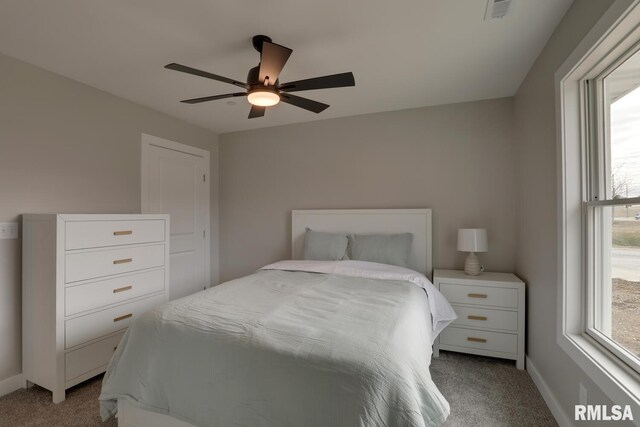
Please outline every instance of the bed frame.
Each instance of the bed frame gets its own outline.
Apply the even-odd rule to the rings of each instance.
[[[409,232],[413,234],[413,242],[411,268],[424,274],[431,279],[432,275],[432,209],[368,209],[364,210],[292,210],[291,234],[292,242],[292,258],[297,260],[301,257],[304,234],[306,227],[317,231],[364,234],[388,234]],[[193,425],[170,416],[138,408],[125,400],[118,399],[118,427],[193,427]]]

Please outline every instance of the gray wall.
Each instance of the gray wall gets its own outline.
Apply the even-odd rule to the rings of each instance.
[[[514,98],[514,109],[516,128],[517,163],[519,190],[517,264],[516,273],[527,282],[528,297],[527,346],[528,356],[552,391],[568,418],[573,421],[574,405],[579,403],[579,382],[583,383],[588,389],[589,403],[610,404],[609,400],[602,392],[567,355],[557,344],[557,306],[558,302],[557,259],[558,178],[556,168],[556,122],[554,73],[611,4],[612,0],[576,0],[565,16],[531,69]]]
[[[206,149],[211,151],[213,176],[217,167],[218,136],[213,133],[16,60],[0,54],[0,173],[0,222],[17,222],[21,213],[64,212],[87,213],[140,213],[140,151],[141,133],[146,133]],[[0,381],[21,372],[21,249],[19,240],[0,240]],[[212,185],[212,254],[217,253],[217,180]],[[211,266],[217,271],[217,259],[214,255]]]
[[[606,397],[556,344],[557,270],[556,247],[557,194],[554,72],[613,0],[576,0],[544,49],[513,99],[502,99],[374,114],[228,134],[220,136],[220,268],[222,280],[238,277],[270,262],[290,257],[290,213],[291,209],[332,208],[396,208],[429,207],[434,208],[434,265],[440,268],[461,268],[465,256],[455,250],[455,233],[458,227],[487,227],[491,251],[480,256],[489,271],[516,271],[528,284],[528,355],[569,417],[578,401],[578,382],[586,384],[592,403],[609,403]],[[217,135],[70,80],[0,55],[0,222],[17,221],[22,212],[138,212],[140,208],[140,136],[142,132],[212,150],[212,172],[216,170]],[[0,380],[20,373],[20,248],[18,240],[0,240]],[[217,230],[217,184],[212,185],[212,230]]]
[[[241,276],[273,261],[290,258],[290,213],[292,209],[337,208],[434,208],[434,265],[440,268],[461,268],[466,254],[456,252],[457,229],[463,227],[487,227],[489,236],[489,252],[480,256],[488,270],[511,271],[515,268],[516,196],[515,153],[513,143],[512,101],[510,98],[357,116],[220,135],[220,213],[221,279],[225,280]]]

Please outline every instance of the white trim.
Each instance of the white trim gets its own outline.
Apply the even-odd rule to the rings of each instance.
[[[151,145],[168,149],[204,158],[209,159],[210,155],[209,151],[189,145],[176,142],[159,137],[142,133],[144,134],[141,134],[143,146],[147,145]]]
[[[640,13],[639,0],[616,0],[562,65],[555,74],[557,126],[557,138],[558,206],[558,304],[557,341],[559,345],[605,394],[616,403],[629,402],[639,406],[640,382],[636,374],[628,371],[625,365],[593,340],[583,334],[586,325],[585,308],[585,273],[582,268],[589,249],[584,247],[583,222],[588,219],[583,204],[584,200],[589,200],[588,183],[584,181],[583,147],[582,140],[589,131],[583,119],[585,112],[581,101],[583,81],[597,76],[611,59],[619,57],[635,44],[640,35]]]
[[[0,381],[0,396],[6,395],[22,388],[22,373],[17,375],[13,376]]]
[[[588,55],[600,48],[604,38],[614,31],[624,19],[631,15],[638,3],[638,0],[615,0],[614,2],[593,27],[568,57],[555,73],[556,84],[565,78],[572,72],[581,65]]]
[[[211,167],[210,152],[206,150],[143,133],[141,136],[141,213],[147,213],[149,209],[149,202],[148,198],[149,190],[149,151],[152,146],[160,147],[171,150],[196,156],[203,158],[205,163],[206,189],[204,196],[205,210],[205,242],[204,246],[205,268],[205,282],[207,287],[214,285],[211,280],[212,276],[211,267],[211,211],[210,213],[211,201],[210,197],[212,180],[210,171]],[[217,273],[216,275],[216,285],[217,283]]]
[[[563,409],[557,398],[538,371],[528,356],[526,358],[526,369],[550,410],[556,421],[560,427],[571,427],[573,424],[571,419]]]
[[[589,377],[613,401],[617,403],[627,402],[635,404],[634,412],[638,411],[640,404],[636,396],[640,396],[640,385],[637,374],[633,373],[624,363],[615,359],[611,355],[592,339],[586,335],[568,333],[558,338],[559,345]]]

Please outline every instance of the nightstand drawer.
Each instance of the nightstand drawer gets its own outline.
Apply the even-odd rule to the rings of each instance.
[[[440,341],[441,345],[447,345],[492,351],[504,353],[517,354],[517,335],[513,334],[494,332],[482,331],[453,327],[448,327],[443,330],[440,336]]]
[[[453,307],[458,317],[452,324],[455,326],[466,326],[490,329],[495,329],[518,332],[518,313],[515,311],[509,311],[474,307],[460,306],[454,304]]]
[[[518,291],[515,289],[493,287],[474,285],[471,286],[446,283],[440,284],[440,291],[450,303],[457,303],[508,308],[518,308]]]

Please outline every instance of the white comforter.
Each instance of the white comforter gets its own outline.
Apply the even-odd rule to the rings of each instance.
[[[447,325],[457,318],[455,312],[447,300],[425,276],[413,270],[405,268],[384,264],[360,261],[315,261],[288,260],[270,264],[261,269],[266,270],[301,271],[340,275],[345,276],[410,282],[424,289],[427,294],[432,318],[433,333],[432,342]]]
[[[132,324],[117,349],[105,375],[100,399],[102,416],[106,419],[115,413],[117,399],[124,399],[141,408],[167,414],[197,426],[298,427],[327,427],[438,426],[448,417],[449,405],[433,383],[428,369],[434,332],[430,315],[441,325],[448,309],[434,288],[430,290],[428,281],[409,271],[394,270],[377,264],[344,261],[339,263],[279,263],[257,273],[166,304],[148,312]],[[327,271],[324,275],[300,270]]]

